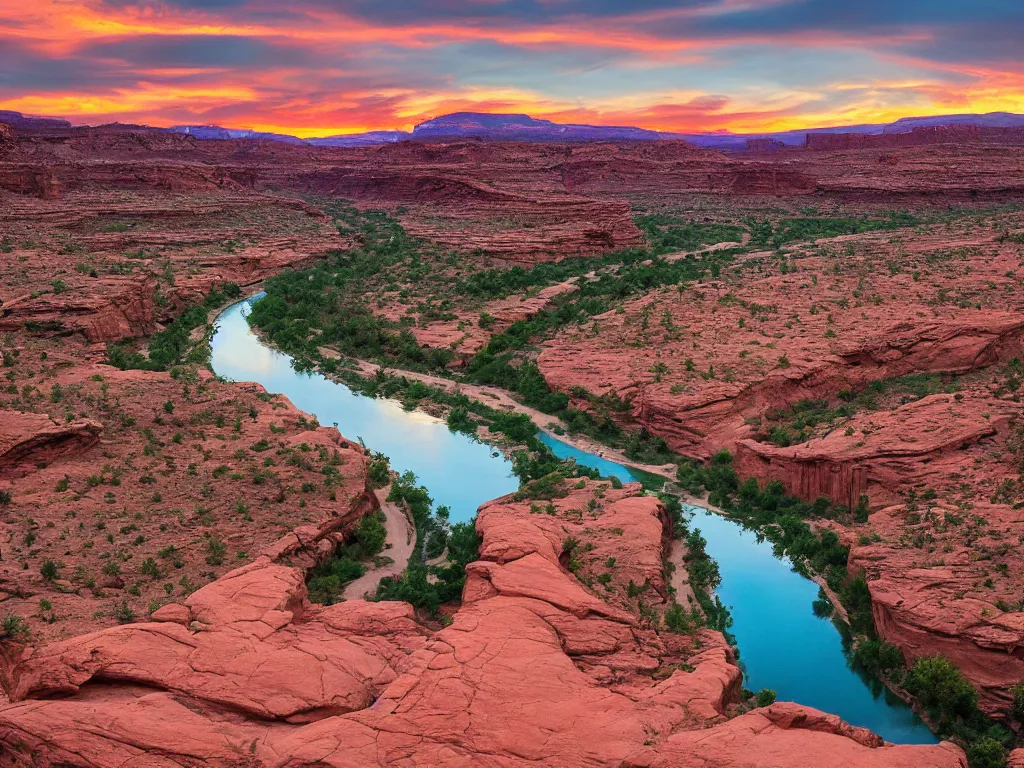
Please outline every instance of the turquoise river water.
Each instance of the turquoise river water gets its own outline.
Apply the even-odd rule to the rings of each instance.
[[[690,528],[699,528],[706,539],[708,553],[718,562],[722,579],[717,595],[732,612],[735,636],[749,689],[774,688],[779,700],[792,701],[837,714],[850,723],[868,728],[895,743],[935,743],[937,739],[912,710],[848,662],[840,631],[832,621],[815,616],[811,608],[818,591],[817,585],[793,571],[790,561],[774,557],[771,544],[732,521],[695,506]],[[284,394],[299,408],[316,416],[322,425],[336,425],[345,437],[362,439],[369,448],[389,456],[396,471],[413,471],[438,505],[448,505],[453,523],[470,519],[481,503],[518,489],[509,461],[498,451],[463,434],[450,432],[444,422],[416,411],[405,411],[398,402],[362,396],[316,373],[298,373],[292,368],[290,357],[266,346],[250,329],[245,319],[253,298],[231,306],[219,316],[212,342],[211,366],[218,375],[234,380],[258,382],[271,392]],[[627,482],[636,479],[627,467],[583,451],[544,434],[542,438],[560,458],[569,458]]]

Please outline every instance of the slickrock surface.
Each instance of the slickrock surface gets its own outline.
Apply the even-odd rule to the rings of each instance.
[[[732,717],[739,674],[720,635],[660,636],[648,628],[620,593],[626,578],[657,578],[662,544],[662,513],[656,500],[636,496],[639,485],[617,490],[591,484],[558,501],[553,515],[507,499],[487,504],[480,515],[481,560],[471,565],[463,604],[449,627],[434,631],[421,625],[407,604],[351,601],[324,608],[307,604],[301,570],[262,557],[195,592],[180,605],[163,607],[149,623],[122,626],[23,652],[10,669],[11,700],[0,708],[0,742],[7,744],[0,763],[13,766],[237,765],[666,766],[875,766],[963,768],[963,752],[949,744],[927,747],[885,746],[877,737],[817,711],[783,703]],[[576,532],[587,561],[616,552],[616,573],[607,588],[617,604],[605,601],[560,565],[561,535]]]

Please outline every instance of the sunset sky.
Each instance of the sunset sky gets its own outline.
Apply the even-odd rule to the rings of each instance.
[[[669,131],[760,131],[893,120],[903,116],[957,112],[1024,111],[1024,0],[461,0],[0,0],[0,109],[66,117],[76,123],[133,122],[149,124],[206,123],[311,136],[400,128],[452,111],[522,112],[563,122],[630,125]]]

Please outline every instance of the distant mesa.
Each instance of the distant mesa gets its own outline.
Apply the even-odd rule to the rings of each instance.
[[[231,129],[210,125],[180,125],[171,127],[169,131],[190,135],[198,139],[206,140],[213,139],[221,140],[236,139],[261,139],[279,141],[291,144],[305,144],[303,140],[292,135],[265,132],[261,132],[244,129]]]
[[[496,141],[565,142],[592,141],[645,141],[682,140],[704,148],[741,151],[804,146],[809,135],[833,134],[877,135],[910,132],[919,128],[950,126],[976,126],[990,128],[1024,127],[1024,115],[1008,113],[971,114],[904,118],[888,124],[865,124],[811,128],[779,132],[739,134],[722,131],[703,133],[671,133],[626,126],[599,126],[583,124],[562,124],[521,114],[499,114],[468,112],[457,112],[432,119],[416,125],[412,131],[380,131],[305,139],[274,134],[220,128],[215,126],[177,126],[173,130],[190,133],[198,139],[259,138],[304,143],[315,146],[364,146],[386,144],[409,140],[434,141],[457,139],[474,139]]]
[[[477,137],[495,140],[525,141],[631,140],[653,141],[665,138],[667,134],[634,127],[608,126],[596,126],[581,124],[559,124],[548,120],[536,119],[524,114],[498,114],[459,112],[429,120],[414,127],[412,137],[418,139],[454,137]]]
[[[28,117],[17,111],[0,110],[0,122],[8,125],[20,132],[29,132],[39,130],[72,128],[72,124],[65,119],[45,117]]]
[[[382,130],[356,134],[345,134],[319,138],[306,139],[305,143],[315,146],[339,146],[343,147],[364,146],[394,143],[411,139],[411,133],[404,131],[394,131]]]
[[[994,112],[985,114],[968,114],[902,118],[884,127],[882,133],[903,133],[919,128],[924,128],[948,126],[975,126],[995,128],[1007,128],[1024,127],[1024,115],[1002,112]]]
[[[180,125],[149,130],[186,134],[198,140],[270,140],[296,145],[350,147],[382,145],[406,141],[430,141],[459,140],[553,142],[683,140],[700,147],[721,150],[769,151],[788,147],[829,145],[835,142],[813,137],[841,134],[847,136],[878,136],[954,127],[992,129],[1024,128],[1024,115],[1002,112],[901,118],[893,123],[822,127],[764,133],[731,133],[727,131],[700,133],[671,133],[626,126],[607,126],[580,124],[563,124],[522,114],[499,114],[468,112],[457,112],[428,120],[415,126],[412,131],[384,130],[301,139],[292,135],[208,125]],[[73,127],[69,121],[60,118],[27,116],[11,111],[0,111],[0,123],[7,123],[20,133],[44,133],[55,130],[65,131]],[[113,125],[109,129],[142,129],[146,127]]]

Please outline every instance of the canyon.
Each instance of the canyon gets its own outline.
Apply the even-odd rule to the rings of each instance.
[[[5,379],[0,397],[0,609],[31,630],[3,641],[0,765],[383,765],[966,766],[960,746],[894,746],[829,714],[785,702],[755,708],[743,694],[737,658],[720,631],[671,634],[654,626],[674,602],[664,571],[674,525],[663,503],[634,486],[589,479],[535,505],[515,494],[485,504],[478,513],[479,558],[467,566],[461,604],[439,622],[398,601],[310,603],[305,582],[378,508],[367,448],[257,385],[228,383],[207,370],[201,354],[165,371],[112,368],[110,346],[136,352],[225,285],[252,294],[278,275],[321,265],[372,242],[374,219],[346,220],[337,200],[371,216],[381,211],[425,243],[436,283],[394,271],[359,285],[367,309],[382,322],[405,325],[420,347],[452,351],[454,376],[499,337],[631,273],[601,258],[665,241],[638,264],[715,264],[696,278],[626,290],[605,310],[552,327],[522,353],[550,388],[587,414],[619,402],[609,417],[628,430],[642,428],[682,456],[705,462],[727,449],[742,477],[778,482],[797,497],[868,507],[865,521],[818,521],[850,545],[849,567],[866,576],[877,633],[911,660],[942,653],[977,687],[982,709],[1005,721],[1024,676],[1020,557],[1022,308],[1024,151],[1016,129],[920,129],[911,134],[809,139],[807,148],[724,153],[679,141],[554,143],[448,141],[319,148],[260,139],[212,141],[130,127],[75,128],[52,124],[0,127],[0,324]],[[457,296],[454,288],[484,270],[570,269],[575,260],[588,268],[483,297]],[[741,235],[674,249],[669,237],[682,226],[732,228]],[[799,228],[825,218],[855,223],[850,234]],[[444,284],[451,304],[438,319],[426,291]],[[207,327],[200,323],[184,335],[201,352]],[[644,609],[629,595],[629,583],[646,585]],[[588,554],[570,570],[575,546]]]

